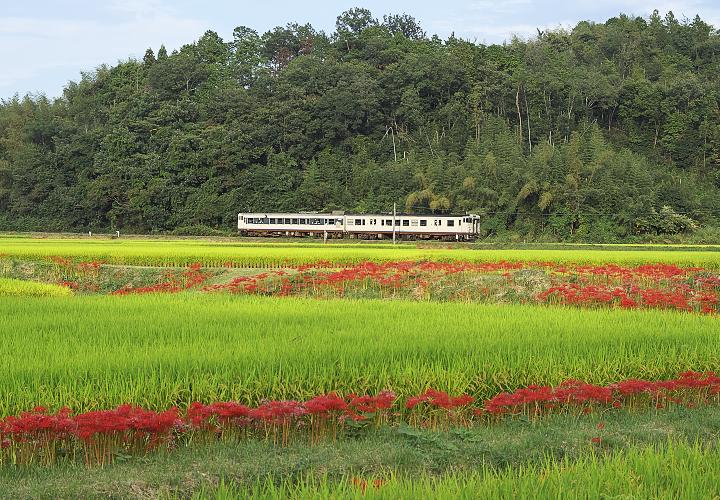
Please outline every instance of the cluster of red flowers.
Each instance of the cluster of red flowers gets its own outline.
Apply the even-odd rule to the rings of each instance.
[[[411,412],[408,419],[410,424],[435,429],[445,429],[451,426],[468,425],[471,414],[466,410],[476,399],[466,394],[458,396],[452,396],[444,392],[430,388],[418,396],[409,397],[404,407]]]
[[[281,270],[265,272],[257,275],[237,278],[226,284],[215,285],[204,288],[205,291],[229,291],[237,293],[263,294],[284,296],[288,295],[315,294],[326,288],[335,295],[344,295],[345,288],[353,284],[362,288],[374,285],[379,286],[381,290],[395,291],[418,285],[429,285],[424,278],[455,275],[463,273],[487,274],[521,269],[525,266],[532,265],[539,267],[547,267],[553,264],[544,263],[497,262],[476,264],[465,262],[427,262],[405,261],[378,263],[368,261],[348,266],[321,261],[314,264],[307,264],[295,267],[292,272]],[[326,271],[329,267],[334,270]]]
[[[627,309],[642,308],[671,309],[686,311],[696,311],[708,314],[716,313],[718,309],[720,286],[720,277],[700,268],[680,268],[676,266],[659,264],[626,268],[615,265],[597,266],[582,266],[572,269],[576,281],[564,282],[569,272],[564,269],[553,273],[556,284],[537,295],[537,299],[541,302],[586,306],[616,306]],[[599,279],[605,283],[598,283]]]
[[[54,277],[54,283],[75,290],[87,289],[94,292],[95,288],[91,283],[97,278],[102,263],[100,261],[76,262],[70,259],[59,256],[52,256],[48,259],[55,264]]]
[[[674,379],[657,381],[630,379],[604,386],[595,385],[576,380],[569,380],[557,386],[530,386],[511,393],[501,393],[479,405],[474,405],[475,399],[467,394],[452,396],[446,392],[430,389],[407,399],[403,407],[396,407],[397,395],[391,391],[383,391],[376,395],[348,395],[344,397],[332,392],[305,401],[285,400],[270,400],[253,407],[234,402],[192,403],[183,415],[174,407],[160,413],[125,404],[113,410],[92,411],[74,415],[67,407],[53,414],[42,407],[0,420],[0,463],[55,463],[63,457],[82,455],[87,464],[108,464],[119,454],[142,454],[161,447],[168,448],[177,444],[178,439],[217,439],[223,437],[252,437],[269,440],[284,447],[294,437],[304,436],[312,442],[337,437],[339,431],[351,422],[379,425],[404,418],[412,425],[435,429],[478,422],[492,422],[509,415],[522,415],[531,418],[553,413],[587,414],[599,409],[619,409],[663,408],[672,405],[694,406],[720,402],[720,378],[711,372],[703,373],[688,371]]]
[[[196,263],[191,265],[184,271],[178,274],[169,271],[165,276],[165,281],[154,285],[143,287],[132,287],[130,284],[111,293],[113,295],[143,294],[148,293],[177,293],[197,286],[205,282],[210,276],[201,270],[201,263]]]
[[[656,308],[715,313],[720,305],[720,276],[700,268],[686,268],[665,264],[647,264],[634,267],[624,267],[613,264],[599,265],[569,265],[546,262],[492,262],[488,263],[399,261],[384,263],[365,262],[347,266],[336,265],[335,269],[328,269],[329,263],[299,266],[293,270],[278,270],[234,279],[230,283],[204,287],[205,291],[227,291],[239,293],[286,296],[295,295],[318,297],[360,296],[365,297],[400,297],[422,299],[435,297],[445,300],[510,300],[523,302],[556,303],[581,306],[615,306],[625,308]],[[541,288],[536,289],[521,280],[519,271],[538,271],[542,277],[536,281]]]
[[[188,406],[187,421],[197,428],[219,432],[228,424],[244,426],[255,424],[284,424],[308,416],[324,419],[335,417],[341,420],[366,420],[368,415],[384,412],[392,408],[397,398],[396,394],[391,391],[382,391],[376,395],[360,395],[350,394],[344,398],[333,392],[315,397],[303,402],[292,400],[275,400],[267,401],[254,408],[232,402],[220,402],[207,405],[196,402]]]
[[[605,264],[603,265],[579,265],[571,267],[563,266],[557,266],[555,271],[559,273],[573,273],[615,278],[621,278],[625,280],[630,280],[640,277],[649,278],[653,280],[669,279],[679,277],[683,277],[696,272],[704,270],[701,268],[682,268],[672,264],[647,264],[634,267],[625,267],[614,264]]]
[[[130,405],[123,405],[111,410],[103,410],[74,414],[66,407],[53,414],[42,407],[0,420],[0,462],[53,464],[71,449],[73,456],[80,452],[88,465],[111,463],[119,453],[143,454],[162,446],[171,447],[180,436],[202,436],[214,438],[224,436],[253,436],[272,440],[275,444],[287,445],[292,435],[305,430],[313,443],[331,434],[335,438],[340,427],[347,421],[385,421],[397,398],[393,391],[383,391],[376,395],[349,395],[344,398],[332,393],[321,395],[304,402],[292,400],[268,400],[254,408],[235,402],[217,402],[207,405],[197,402],[191,403],[183,416],[176,407],[160,413]]]
[[[453,397],[442,391],[438,391],[433,389],[429,389],[419,395],[409,398],[405,405],[407,409],[412,409],[419,405],[424,403],[430,407],[441,408],[447,410],[451,410],[468,405],[475,401],[475,398],[465,394],[457,397]]]
[[[529,416],[545,414],[554,411],[568,411],[574,408],[580,408],[584,414],[591,412],[594,406],[608,406],[613,408],[646,406],[649,400],[658,409],[670,404],[681,404],[691,407],[701,403],[706,404],[720,395],[720,378],[712,372],[702,373],[689,371],[680,374],[676,379],[657,381],[630,379],[605,386],[595,385],[576,380],[568,380],[555,387],[534,385],[509,393],[501,393],[484,403],[483,408],[476,410],[477,414],[497,415],[512,414],[523,414]]]
[[[6,455],[14,456],[15,460],[21,463],[37,460],[46,464],[52,464],[58,459],[60,453],[79,446],[87,464],[103,464],[111,462],[118,451],[136,452],[146,452],[172,441],[174,430],[183,423],[176,407],[160,413],[130,405],[122,405],[113,410],[94,411],[73,415],[69,408],[63,408],[56,413],[50,414],[45,407],[37,407],[30,412],[23,413],[19,416],[10,416],[0,421],[1,446]]]

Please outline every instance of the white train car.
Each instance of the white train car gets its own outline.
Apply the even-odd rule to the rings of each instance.
[[[479,227],[479,217],[475,215],[414,215],[356,214],[289,213],[238,213],[238,230],[241,235],[253,236],[301,236],[320,235],[331,238],[340,238],[344,237],[366,239],[379,239],[392,238],[393,232],[398,239],[429,239],[472,240],[477,236]]]

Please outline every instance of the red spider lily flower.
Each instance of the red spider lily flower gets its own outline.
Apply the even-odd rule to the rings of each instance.
[[[425,392],[417,396],[409,398],[406,403],[406,408],[411,409],[422,403],[426,403],[432,406],[449,410],[469,405],[471,403],[476,399],[466,394],[456,397],[451,397],[445,392],[432,389],[427,389]]]
[[[375,396],[363,395],[364,396],[349,395],[349,399],[348,406],[358,413],[375,413],[392,408],[397,398],[396,394],[392,391],[384,390]]]
[[[304,407],[307,413],[313,415],[321,415],[328,416],[334,412],[341,412],[346,410],[348,406],[345,400],[334,393],[329,393],[329,394],[318,396],[305,402]]]

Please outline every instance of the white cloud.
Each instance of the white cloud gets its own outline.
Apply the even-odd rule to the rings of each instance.
[[[0,97],[10,95],[15,92],[47,90],[50,95],[59,95],[62,83],[78,77],[80,71],[87,71],[102,63],[110,63],[130,57],[142,57],[146,48],[152,47],[156,50],[163,43],[169,48],[177,47],[199,37],[209,26],[201,20],[179,16],[156,0],[148,2],[131,0],[113,2],[109,8],[112,14],[105,20],[49,19],[26,17],[0,17],[0,58],[4,63],[3,73],[0,77]],[[52,78],[51,73],[61,71],[66,76],[54,85],[42,85],[43,75]],[[36,89],[29,87],[41,82]]]

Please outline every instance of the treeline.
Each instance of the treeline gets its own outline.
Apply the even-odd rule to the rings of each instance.
[[[312,210],[390,211],[394,203],[407,212],[470,212],[484,215],[484,236],[615,241],[720,228],[720,33],[699,18],[684,20],[655,12],[649,19],[622,15],[601,24],[582,22],[570,30],[540,32],[530,40],[515,39],[503,45],[482,45],[451,36],[448,40],[428,36],[410,15],[393,15],[377,20],[366,9],[353,9],[338,16],[335,33],[318,32],[310,25],[290,24],[262,34],[241,26],[227,42],[210,30],[197,41],[173,52],[148,50],[144,58],[101,67],[66,86],[60,99],[31,96],[6,100],[0,105],[0,229],[150,232],[232,229],[237,211]]]

